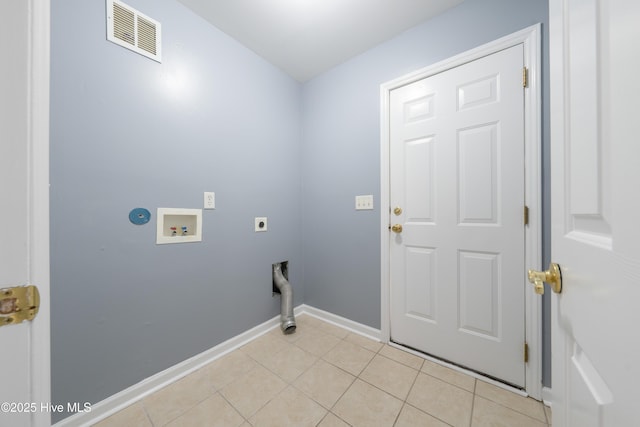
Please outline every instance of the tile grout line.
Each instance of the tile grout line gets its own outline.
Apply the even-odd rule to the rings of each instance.
[[[333,409],[342,398],[353,385],[359,377],[347,371],[327,360],[323,358],[341,342],[346,342],[346,336],[342,338],[336,336],[319,328],[313,327],[317,330],[325,334],[333,336],[339,339],[339,341],[321,356],[319,356],[312,366],[307,369],[307,371],[321,361],[353,377],[353,379],[349,385],[345,390],[335,401],[327,411],[327,412],[321,421],[317,425],[321,424],[324,419],[330,414],[331,414],[346,424],[350,427],[353,426],[332,411]],[[313,397],[309,396],[308,397],[323,408],[325,408],[324,405],[313,398]],[[293,387],[297,389],[294,385]]]
[[[250,418],[256,415],[264,408],[270,403],[281,393],[290,385],[284,381],[281,377],[274,373],[271,373],[274,375],[279,379],[284,382],[285,382],[285,386],[282,390],[278,391],[275,395],[262,405],[258,408],[252,413],[251,413],[249,417],[245,417],[242,413],[238,412],[240,411],[232,405],[240,415],[244,418],[246,422],[252,426],[254,425],[250,422]],[[270,372],[267,368],[263,366],[263,368],[267,369]]]
[[[248,419],[244,417],[244,415],[240,413],[236,407],[219,391],[215,392],[218,394],[219,394],[222,399],[229,404],[229,405],[243,420],[245,422],[251,425],[251,424]]]
[[[341,339],[341,341],[355,345],[361,348],[372,352],[374,355],[361,370],[357,376],[356,376],[327,360],[320,358],[325,362],[355,377],[349,386],[336,401],[332,407],[328,411],[343,421],[344,420],[331,411],[335,406],[355,383],[357,379],[392,397],[402,402],[402,405],[394,421],[395,425],[404,407],[408,405],[415,409],[448,425],[450,425],[436,416],[425,411],[410,404],[407,400],[420,374],[426,375],[456,387],[464,391],[469,392],[469,391],[457,385],[421,371],[424,361],[422,360],[419,368],[415,368],[404,363],[393,359],[380,353],[385,346],[384,342],[375,352],[366,347],[347,340],[348,335]],[[405,398],[401,399],[393,395],[374,384],[372,384],[361,377],[362,374],[372,362],[376,355],[378,355],[390,361],[411,369],[416,371],[416,375]],[[476,382],[474,378],[474,391],[472,396],[475,391],[475,386]]]
[[[394,421],[393,425],[396,424],[401,413],[405,406],[409,406],[423,413],[448,425],[451,425],[435,415],[416,407],[407,401],[410,394],[420,374],[423,374],[441,381],[445,383],[456,387],[466,392],[470,391],[442,379],[423,372],[421,369],[424,363],[424,360],[421,364],[420,368],[417,369],[387,357],[379,352],[384,348],[384,343],[373,357],[355,378],[350,386],[336,402],[337,403],[358,379],[380,391],[402,402],[402,405]],[[417,374],[413,381],[405,398],[401,399],[382,389],[376,385],[369,382],[361,377],[362,374],[371,363],[375,357],[375,355],[379,355],[384,358],[391,361],[414,370]],[[475,384],[476,382],[474,378],[474,393],[475,391]],[[362,348],[368,348],[360,346]]]
[[[251,355],[246,353],[245,354],[257,363],[257,364],[270,372],[281,380],[286,384],[285,388],[278,393],[254,412],[251,416],[255,415],[275,399],[279,393],[288,387],[292,387],[296,390],[300,390],[292,384],[292,383],[319,362],[318,361],[322,360],[332,366],[335,366],[330,362],[325,360],[321,357],[311,353],[296,345],[296,341],[291,343],[276,335],[275,339],[279,339],[286,342],[289,345],[293,346],[307,354],[317,358],[312,365],[308,367],[290,382],[288,382],[277,373],[273,371]],[[324,409],[326,408],[311,396],[306,396],[312,401]],[[316,327],[309,325],[309,327],[328,335],[335,336]],[[249,419],[240,414],[248,424],[252,425]],[[328,413],[332,413],[331,409],[327,409],[327,412],[323,418],[324,419]],[[286,350],[283,349],[273,354],[276,355]],[[335,337],[339,339],[338,342],[346,340],[342,338]],[[340,396],[336,402],[339,401],[342,396]],[[232,405],[237,412],[239,411]],[[337,417],[342,420],[341,418],[334,414]],[[342,369],[336,366],[337,369]],[[302,393],[306,395],[303,391]],[[350,375],[354,375],[349,373]],[[349,387],[354,383],[352,383]],[[335,404],[331,407],[335,406]]]
[[[412,390],[419,376],[421,367],[422,367],[422,363],[421,365],[417,372],[409,389],[401,407],[400,410],[396,416],[396,420],[395,418],[393,425],[394,427],[397,423],[399,418],[406,405],[410,405],[407,401]],[[384,354],[380,356],[384,357]],[[405,365],[403,364],[403,366],[407,366]],[[399,363],[401,362],[396,362]]]
[[[507,409],[529,418],[538,422],[541,422],[545,424],[550,424],[545,421],[541,421],[541,420],[526,413],[502,403],[485,396],[480,395],[474,393],[474,397],[477,396],[477,397],[488,401]],[[538,404],[542,405],[542,403],[537,401],[534,399],[527,397],[524,399],[532,399]],[[545,414],[545,420],[547,420],[546,413]],[[544,408],[542,408],[542,409],[544,413]]]
[[[384,393],[392,397],[402,401],[402,406],[394,421],[394,425],[396,424],[402,410],[407,405],[423,413],[448,425],[451,425],[444,420],[441,419],[435,415],[416,407],[407,401],[410,394],[420,374],[423,374],[427,376],[446,383],[468,393],[472,393],[472,409],[470,412],[470,425],[472,418],[473,402],[475,394],[475,390],[477,379],[474,378],[474,384],[472,392],[455,384],[422,371],[425,361],[423,360],[419,368],[417,369],[383,355],[379,353],[384,347],[384,343],[375,354],[385,358],[401,365],[417,371],[417,375],[414,379],[405,399],[400,399],[386,391],[360,377],[360,376],[366,369],[373,360],[373,358],[371,359],[356,378]]]
[[[252,372],[261,367],[281,380],[286,384],[284,388],[277,393],[276,395],[286,389],[289,384],[285,381],[277,374],[271,370],[258,360],[256,359],[250,354],[242,350],[243,346],[233,351],[239,351],[253,361],[257,365],[242,374],[243,376],[248,374]],[[234,382],[232,381],[217,391],[224,400],[242,417],[245,422],[251,426],[253,425],[249,420],[250,417],[255,415],[263,408],[271,402],[275,397],[275,396],[270,399],[264,404],[257,409],[248,417],[241,413],[239,409],[221,393],[222,389]],[[266,335],[264,333],[261,337]],[[259,336],[255,339],[261,338]]]
[[[448,426],[455,427],[453,425],[441,418],[440,418],[434,414],[424,411],[426,410],[421,409],[414,405],[409,402],[405,402],[407,406],[409,406],[420,412],[424,413],[430,417],[435,419],[442,423],[447,425]]]
[[[147,419],[151,425],[152,427],[156,427],[147,410],[146,406],[144,404],[143,400],[141,400],[140,403]],[[132,404],[131,406],[133,406]]]
[[[474,379],[474,382],[472,396],[472,403],[471,407],[469,423],[469,427],[472,427],[473,421],[473,416],[475,408],[476,398],[477,379]]]
[[[544,411],[547,426],[550,427],[551,425],[551,421],[549,415],[547,413],[546,407],[543,402],[543,413]]]
[[[335,401],[331,407],[327,412],[330,413],[345,423],[349,426],[353,426],[341,417],[337,414],[333,412],[333,410],[337,404],[351,388],[355,383],[358,378],[359,380],[359,375],[354,375],[329,361],[324,359],[324,355],[320,359],[326,363],[346,373],[354,378],[349,385]],[[336,347],[341,341],[345,341],[345,338],[341,338],[339,342],[335,345],[334,345],[330,351]],[[329,352],[326,352],[325,354],[325,355]]]

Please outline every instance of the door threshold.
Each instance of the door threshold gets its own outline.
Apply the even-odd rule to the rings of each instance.
[[[524,397],[529,397],[529,394],[525,390],[486,375],[452,363],[404,345],[389,340],[388,344],[393,347],[417,356],[443,366],[491,384],[503,389]]]

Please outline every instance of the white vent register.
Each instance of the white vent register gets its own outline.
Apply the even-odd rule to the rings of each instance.
[[[107,39],[121,46],[161,63],[161,24],[157,21],[143,14],[118,0],[106,0],[107,16]]]

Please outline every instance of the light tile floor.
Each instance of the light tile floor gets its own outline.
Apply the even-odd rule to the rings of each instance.
[[[256,427],[260,426],[293,427],[398,426],[464,426],[545,427],[550,425],[550,410],[537,401],[520,396],[490,384],[381,343],[366,338],[307,315],[297,316],[296,334],[286,335],[275,329],[174,383],[98,423],[95,427],[128,426]]]

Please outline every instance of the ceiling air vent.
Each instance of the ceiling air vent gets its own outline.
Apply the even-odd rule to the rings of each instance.
[[[161,62],[161,48],[160,44],[161,36],[161,24],[123,3],[117,0],[106,0],[107,10],[107,39],[112,42],[159,62]]]

